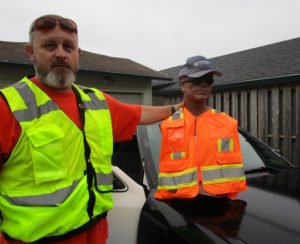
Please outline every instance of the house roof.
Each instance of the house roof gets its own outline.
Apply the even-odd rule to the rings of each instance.
[[[161,72],[156,71],[149,68],[133,61],[129,59],[112,57],[98,54],[82,50],[80,55],[79,62],[79,71],[101,72],[107,74],[113,74],[135,76],[142,77],[159,80],[172,80],[169,76]],[[26,54],[24,47],[26,43],[24,42],[10,42],[0,41],[0,63],[15,65],[28,65],[33,66],[30,60]]]
[[[215,69],[221,71],[223,75],[221,78],[216,78],[215,83],[215,87],[222,86],[231,86],[239,84],[249,85],[250,84],[257,84],[257,81],[262,82],[265,84],[271,80],[285,79],[286,80],[290,77],[300,76],[300,38],[297,38],[280,42],[251,49],[230,54],[213,58],[210,59]],[[178,74],[182,65],[181,65],[160,71],[172,77],[174,82],[169,84],[166,88],[165,82],[156,81],[152,81],[154,93],[178,93],[180,89],[178,81]],[[163,88],[159,87],[161,83],[165,84]]]

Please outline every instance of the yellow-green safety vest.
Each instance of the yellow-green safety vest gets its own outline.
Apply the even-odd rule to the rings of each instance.
[[[88,228],[105,216],[107,211],[113,207],[113,202],[111,194],[113,179],[111,161],[113,149],[113,139],[111,117],[105,98],[101,92],[95,89],[90,89],[86,92],[74,84],[73,89],[81,99],[81,106],[85,120],[83,131],[66,115],[48,95],[26,77],[22,81],[1,90],[14,116],[21,126],[22,132],[8,160],[4,163],[0,173],[0,208],[1,214],[0,231],[11,238],[28,242],[32,242],[45,238],[56,238],[62,236],[75,234]]]

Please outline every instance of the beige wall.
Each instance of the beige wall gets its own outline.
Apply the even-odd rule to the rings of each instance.
[[[148,105],[152,104],[152,95],[151,80],[143,78],[136,77],[122,76],[115,76],[109,75],[112,79],[105,82],[103,81],[105,76],[103,74],[95,73],[81,72],[78,76],[78,84],[84,85],[90,87],[94,87],[99,89],[117,98],[124,102],[131,103],[147,104]]]

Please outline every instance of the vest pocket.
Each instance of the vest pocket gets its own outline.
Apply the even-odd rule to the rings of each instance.
[[[208,123],[209,135],[211,139],[229,138],[233,138],[234,136],[234,128],[232,122],[227,119],[226,118],[224,115],[220,114],[216,114],[213,118],[211,118],[206,122]]]
[[[99,123],[94,125],[90,125],[91,131],[87,132],[87,136],[89,136],[90,140],[89,142],[91,147],[94,149],[95,154],[92,154],[92,159],[93,165],[94,165],[101,168],[111,168],[111,164],[110,164],[113,151],[113,147],[112,146],[113,142],[112,133],[109,128],[111,127],[111,123],[106,121],[101,121],[101,122],[100,126]]]
[[[170,152],[174,152],[184,151],[185,149],[185,134],[184,121],[182,120],[178,121],[176,121],[172,123],[170,121],[170,123],[166,128],[166,133],[167,145],[166,143],[167,151]]]
[[[29,139],[30,149],[32,157],[34,174],[36,183],[40,183],[45,182],[61,179],[67,176],[66,166],[63,159],[64,159],[63,155],[62,142],[64,135],[60,128],[54,125],[48,125],[43,127],[28,131],[27,135]]]
[[[185,132],[184,121],[182,120],[177,120],[173,122],[175,123],[170,122],[166,128],[166,141],[164,144],[166,148],[164,149],[166,153],[165,152],[164,157],[161,161],[161,165],[160,166],[162,171],[167,172],[175,172],[180,171],[186,169],[187,165],[187,160],[188,154],[187,147],[185,141]]]
[[[233,164],[242,163],[242,156],[241,152],[220,152],[216,154],[216,159],[217,163],[222,165],[223,164]]]

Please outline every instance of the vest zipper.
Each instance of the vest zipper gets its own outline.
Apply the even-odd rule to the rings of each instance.
[[[194,134],[195,138],[197,138],[197,131],[196,127],[197,123],[197,117],[195,117],[195,121]]]
[[[197,117],[195,117],[195,121],[194,134],[195,143],[196,157],[197,164],[198,176],[198,181],[201,185],[200,178],[201,180],[200,173],[201,175],[200,164],[200,155],[198,142],[197,131]]]

